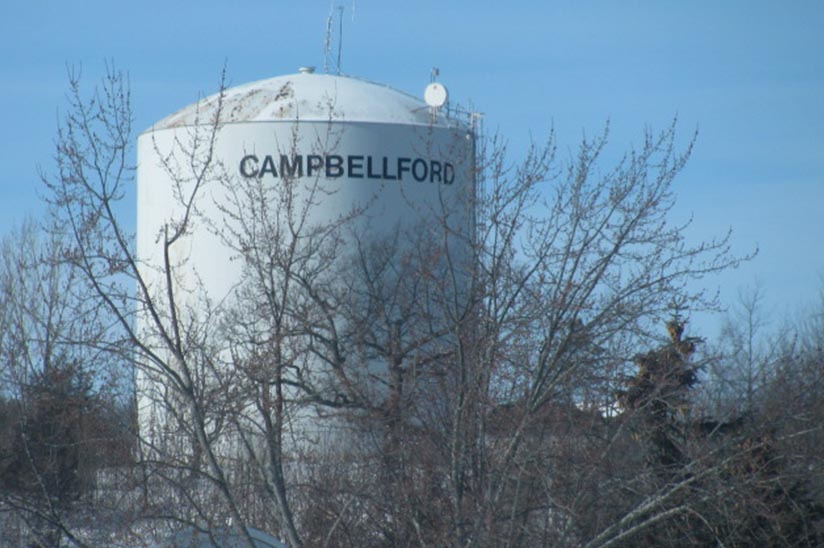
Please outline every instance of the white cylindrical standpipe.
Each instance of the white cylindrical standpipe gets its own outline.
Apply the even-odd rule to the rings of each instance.
[[[433,114],[423,101],[384,86],[345,77],[321,75],[302,70],[300,74],[276,78],[227,90],[220,101],[216,95],[172,115],[138,137],[138,204],[137,253],[150,292],[165,299],[163,234],[169,234],[189,212],[187,233],[173,246],[170,258],[175,270],[174,281],[181,305],[191,302],[193,316],[206,300],[215,311],[232,300],[242,275],[242,261],[232,259],[233,252],[223,243],[228,230],[244,231],[226,215],[225,205],[232,200],[231,190],[253,181],[275,190],[291,183],[298,208],[310,202],[303,229],[335,221],[355,210],[362,210],[350,228],[376,241],[391,236],[397,228],[448,232],[453,254],[470,270],[473,223],[473,136],[466,125]],[[164,388],[146,374],[138,379],[139,418],[142,434],[150,439],[164,419],[153,400]],[[220,104],[221,114],[213,149],[212,170],[196,193],[188,146],[207,143]],[[152,332],[152,318],[143,310],[138,315],[138,331]],[[208,151],[202,148],[195,152],[196,165]],[[185,202],[194,192],[196,196],[189,211]]]

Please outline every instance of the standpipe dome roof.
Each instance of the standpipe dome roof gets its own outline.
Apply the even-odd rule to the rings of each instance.
[[[370,122],[423,125],[456,126],[461,124],[446,117],[442,110],[435,112],[421,99],[387,86],[352,77],[324,74],[303,71],[297,74],[285,75],[246,84],[224,90],[221,123],[230,123],[283,121],[325,121]],[[149,131],[212,123],[219,103],[219,94],[214,94],[186,107],[156,123]]]

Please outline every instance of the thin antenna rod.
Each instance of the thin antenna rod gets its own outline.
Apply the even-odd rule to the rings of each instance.
[[[338,40],[337,65],[337,74],[340,75],[341,71],[342,40],[343,18],[344,7],[342,4],[339,8],[339,27]]]
[[[333,25],[334,5],[334,1],[330,3],[330,11],[327,18],[326,31],[324,43],[324,71],[327,75],[330,72],[329,61],[331,50],[332,33]]]

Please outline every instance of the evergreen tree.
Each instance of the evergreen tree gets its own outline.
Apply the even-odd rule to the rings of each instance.
[[[824,508],[815,501],[802,481],[788,474],[769,425],[747,416],[721,421],[694,416],[691,393],[698,383],[701,366],[692,363],[691,358],[700,339],[683,336],[683,324],[673,320],[668,326],[671,342],[654,351],[638,356],[635,361],[638,371],[619,395],[620,402],[631,417],[631,427],[646,451],[646,465],[650,473],[649,494],[661,493],[662,503],[658,515],[667,517],[643,529],[643,545],[668,547],[718,546],[737,547],[816,547],[824,544]],[[627,546],[638,545],[638,537],[632,537]]]

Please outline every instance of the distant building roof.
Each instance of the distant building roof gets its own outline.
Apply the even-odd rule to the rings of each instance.
[[[237,530],[229,528],[219,528],[206,533],[194,528],[187,528],[173,535],[165,541],[159,544],[155,544],[153,548],[244,548],[248,545],[240,536]],[[256,548],[288,548],[288,546],[271,535],[257,529],[249,527],[248,531],[254,543]]]

